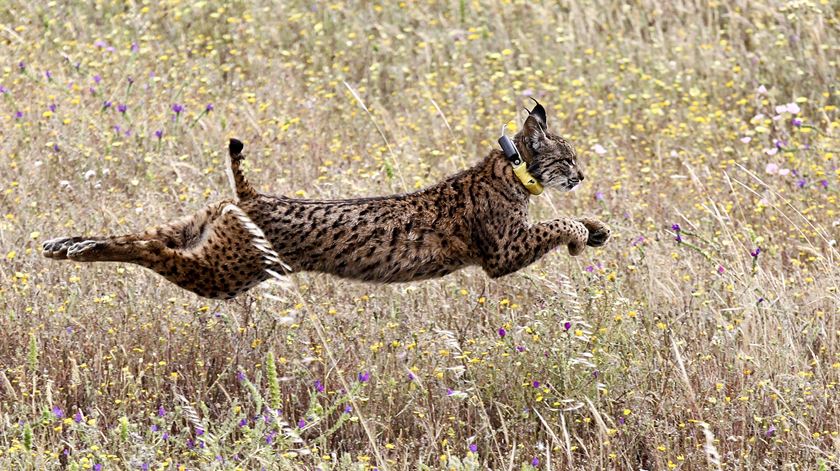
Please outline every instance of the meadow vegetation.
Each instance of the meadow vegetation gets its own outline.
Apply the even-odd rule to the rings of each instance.
[[[840,236],[839,4],[835,1],[593,1],[271,2],[266,0],[41,2],[10,0],[0,12],[0,372],[0,469],[16,469],[837,469],[840,464],[840,262],[836,241]],[[128,265],[59,263],[40,257],[40,243],[54,236],[129,233],[191,212],[232,195],[223,171],[228,137],[246,142],[245,172],[261,191],[317,198],[357,197],[416,190],[470,165],[494,148],[501,124],[520,125],[531,96],[547,106],[550,127],[576,145],[587,179],[572,193],[549,192],[533,200],[532,216],[591,215],[610,223],[615,236],[607,246],[573,258],[561,249],[521,272],[494,281],[474,267],[431,282],[379,286],[306,273],[292,275],[287,284],[264,284],[232,302],[212,302],[178,289],[143,268]]]

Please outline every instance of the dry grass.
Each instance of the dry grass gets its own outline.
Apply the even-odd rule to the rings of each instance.
[[[836,469],[840,464],[840,324],[838,233],[840,94],[836,88],[840,40],[837,1],[634,2],[439,2],[429,5],[239,1],[230,9],[208,2],[98,2],[86,8],[13,0],[1,20],[0,123],[0,252],[4,266],[0,279],[0,466],[4,469],[232,469],[284,468],[385,469]],[[292,288],[265,286],[234,302],[208,303],[135,266],[51,262],[39,256],[39,243],[51,236],[127,232],[193,212],[206,203],[230,197],[223,168],[226,139],[235,135],[247,143],[246,173],[262,190],[315,197],[375,195],[417,189],[479,159],[492,148],[501,123],[519,120],[530,93],[547,105],[550,125],[575,143],[588,171],[580,191],[535,198],[532,215],[543,220],[559,214],[595,214],[617,232],[609,246],[572,258],[560,251],[513,275],[494,282],[476,268],[424,283],[376,287],[308,273],[291,276]]]

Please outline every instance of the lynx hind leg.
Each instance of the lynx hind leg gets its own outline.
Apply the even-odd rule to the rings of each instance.
[[[290,271],[289,267],[281,262],[262,232],[237,205],[224,203],[210,206],[195,215],[133,235],[112,237],[70,237],[54,239],[44,243],[44,255],[50,258],[85,262],[110,261],[134,263],[152,270],[178,286],[204,297],[229,299],[274,275]]]
[[[202,224],[203,230],[197,241],[189,246],[174,250],[175,255],[148,267],[183,288],[205,297],[227,299],[231,298],[247,290],[272,276],[290,271],[289,267],[281,262],[262,232],[238,206],[228,203],[214,207],[213,213],[206,224]]]

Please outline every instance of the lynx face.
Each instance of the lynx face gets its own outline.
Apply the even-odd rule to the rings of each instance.
[[[576,151],[572,145],[561,137],[548,131],[545,118],[545,110],[538,104],[527,119],[521,132],[524,143],[531,158],[528,167],[528,171],[545,186],[556,188],[562,191],[568,191],[584,180],[584,176],[578,164]]]

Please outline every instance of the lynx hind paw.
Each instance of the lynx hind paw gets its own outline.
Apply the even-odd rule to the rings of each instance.
[[[72,260],[81,261],[88,261],[95,260],[97,257],[92,257],[93,253],[99,248],[104,246],[106,242],[95,240],[84,240],[74,244],[67,249],[67,258]]]
[[[87,240],[83,237],[61,237],[48,240],[42,244],[43,254],[45,257],[55,259],[66,259],[68,251],[74,244]]]

